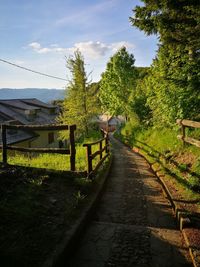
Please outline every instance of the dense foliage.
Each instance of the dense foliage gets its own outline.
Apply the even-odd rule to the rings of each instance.
[[[145,84],[147,92],[147,103],[152,111],[154,124],[157,123],[165,125],[173,125],[177,118],[184,118],[195,119],[200,110],[200,100],[199,87],[200,83],[199,76],[198,64],[188,60],[188,54],[181,51],[181,47],[175,51],[169,50],[164,46],[161,46],[158,53],[157,59],[153,63],[149,75],[145,80]]]
[[[135,60],[133,55],[128,53],[125,47],[123,47],[116,52],[110,59],[110,60],[107,64],[106,71],[102,74],[102,78],[100,84],[100,99],[103,109],[113,115],[125,115],[127,118],[130,109],[128,104],[130,95],[132,90],[134,86],[135,81],[136,73],[134,65]]]
[[[155,60],[152,65],[148,75],[140,84],[141,95],[145,95],[146,101],[144,106],[150,108],[153,124],[174,125],[176,118],[184,118],[195,119],[200,111],[200,93],[199,95],[200,82],[200,2],[195,0],[188,1],[176,0],[177,1],[165,0],[160,1],[152,0],[144,0],[144,6],[136,6],[134,10],[134,15],[131,19],[132,24],[142,30],[147,34],[157,34],[159,37],[159,49]]]
[[[149,71],[150,71],[149,68],[145,67],[136,67],[137,75],[135,80],[135,84],[136,84],[134,88],[131,92],[129,106],[131,107],[129,107],[131,111],[131,117],[133,117],[137,116],[140,122],[141,123],[147,125],[145,124],[149,124],[152,114],[151,115],[151,110],[148,104],[147,103],[147,91],[145,81],[145,77],[148,77]]]

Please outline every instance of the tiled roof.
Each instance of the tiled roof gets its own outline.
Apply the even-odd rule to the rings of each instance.
[[[36,135],[36,134],[32,132],[28,132],[23,130],[17,130],[17,132],[12,134],[8,131],[6,137],[7,135],[7,144],[11,145],[12,144],[13,144],[27,140],[29,140],[35,137]],[[1,133],[0,135],[0,145],[2,144]]]
[[[56,108],[56,106],[49,104],[47,104],[35,98],[31,98],[33,99],[22,99],[21,101],[25,103],[30,105],[39,107],[44,108],[50,109],[55,108]]]
[[[55,123],[56,118],[56,114],[51,114],[51,110],[57,107],[50,104],[43,103],[35,98],[30,99],[18,99],[0,100],[0,124],[5,123],[11,120],[16,121],[16,124],[34,125],[51,124]],[[7,134],[8,144],[12,144],[32,138],[35,136],[35,132],[29,132],[20,130],[13,134]],[[30,112],[35,112],[33,113],[28,114]]]
[[[34,98],[32,99],[16,99],[4,100],[0,100],[0,112],[11,119],[16,120],[23,124],[37,124],[35,125],[42,124],[51,124],[56,121],[55,120],[56,115],[55,114],[51,114],[50,115],[49,110],[57,108],[51,104],[47,104],[40,101]],[[30,119],[25,112],[26,111],[35,111],[37,112],[36,116],[31,118],[31,121]]]
[[[38,107],[32,106],[28,104],[27,104],[21,100],[15,99],[11,100],[0,100],[0,104],[3,105],[9,106],[15,108],[22,110],[36,110],[40,108]]]

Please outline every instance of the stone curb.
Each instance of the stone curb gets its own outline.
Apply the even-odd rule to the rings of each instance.
[[[177,222],[184,238],[187,248],[188,246],[189,251],[194,267],[200,267],[200,248],[199,243],[197,246],[196,244],[191,242],[189,234],[187,233],[187,229],[188,227],[192,227],[192,223],[186,212],[180,209],[179,207],[173,199],[173,198],[170,191],[167,186],[163,178],[164,174],[161,174],[158,170],[157,172],[151,163],[150,164],[147,158],[139,151],[135,151],[134,148],[128,147],[130,148],[136,153],[137,153],[145,159],[148,163],[150,168],[159,180],[171,204],[177,220]],[[199,231],[198,232],[198,233],[200,237],[200,230],[198,229],[192,228]]]
[[[90,219],[101,196],[105,186],[112,164],[113,160],[113,156],[111,154],[106,172],[102,175],[100,183],[95,191],[95,192],[92,199],[88,205],[86,205],[79,218],[72,227],[70,231],[67,231],[67,233],[63,235],[65,236],[62,241],[56,248],[54,252],[50,256],[42,266],[43,267],[56,267],[67,266],[66,263],[67,265],[66,259],[72,254],[75,247],[80,237],[87,225]]]
[[[199,267],[200,265],[200,250],[199,245],[195,244],[196,243],[191,240],[190,239],[190,234],[186,232],[190,230],[189,228],[186,228],[182,230],[182,231],[184,238],[185,241],[187,246],[189,249],[190,256],[191,256],[194,267]],[[197,233],[196,233],[199,237],[200,233],[200,229],[193,229],[191,230],[199,232]]]

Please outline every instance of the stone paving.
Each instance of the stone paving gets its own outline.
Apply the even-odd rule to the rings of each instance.
[[[185,246],[182,235],[176,226],[175,218],[173,216],[170,203],[164,194],[158,180],[151,171],[147,163],[140,155],[136,154],[116,140],[112,138],[114,159],[113,166],[107,183],[106,188],[92,221],[84,235],[81,239],[79,246],[72,257],[71,261],[65,266],[74,267],[148,267],[184,267],[192,265],[188,251]]]

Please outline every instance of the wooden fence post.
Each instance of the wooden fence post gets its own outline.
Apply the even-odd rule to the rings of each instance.
[[[70,128],[70,159],[71,171],[75,171],[75,160],[76,154],[75,143],[75,139],[74,132],[76,129],[76,125],[71,125]]]
[[[109,153],[109,147],[108,149],[109,141],[108,133],[106,133],[106,137],[105,141],[106,147],[106,153]]]
[[[6,129],[6,125],[1,125],[2,141],[2,155],[3,163],[6,164],[7,164],[7,144]]]
[[[87,169],[88,174],[89,176],[90,172],[92,172],[92,161],[91,156],[92,152],[91,145],[88,144],[87,147],[87,158],[88,168]]]
[[[100,161],[102,158],[102,142],[101,140],[99,144],[100,156]]]
[[[185,128],[187,128],[183,125],[180,126],[182,126],[181,131],[182,129],[182,136],[183,146],[185,146]]]
[[[105,137],[105,133],[103,129],[102,128],[100,129],[102,136],[103,139]]]

